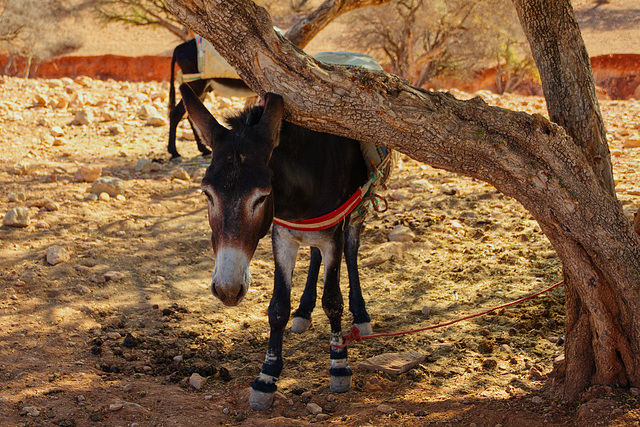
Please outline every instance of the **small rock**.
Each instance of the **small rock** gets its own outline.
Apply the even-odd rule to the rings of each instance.
[[[75,113],[74,119],[72,123],[76,125],[89,125],[93,122],[94,118],[92,113],[90,111],[84,110],[80,110]]]
[[[14,192],[10,192],[8,195],[8,201],[11,202],[22,202],[26,200],[26,193],[22,190],[21,190]]]
[[[108,332],[106,335],[108,339],[113,340],[118,340],[122,338],[121,334],[117,332]]]
[[[109,411],[113,412],[121,410],[124,406],[124,404],[122,403],[114,403],[109,405]]]
[[[203,387],[206,382],[206,378],[203,377],[197,373],[194,373],[190,376],[189,380],[189,384],[194,388],[198,390],[199,390]]]
[[[16,207],[8,210],[3,219],[2,224],[6,226],[19,227],[26,227],[30,224],[29,209],[25,207]]]
[[[544,401],[543,400],[542,398],[538,396],[533,396],[531,400],[533,404],[540,404]]]
[[[146,119],[146,125],[150,126],[159,127],[166,126],[168,122],[166,118],[162,116],[158,115],[154,115]]]
[[[198,183],[202,182],[202,180],[204,177],[206,173],[207,168],[203,168],[205,167],[201,168],[200,168],[195,171],[194,174],[191,179],[195,182]]]
[[[55,245],[48,248],[46,252],[46,258],[47,262],[51,265],[56,265],[65,262],[69,261],[71,257],[69,252],[64,248],[58,245]]]
[[[397,225],[387,236],[388,240],[392,242],[412,242],[416,236],[410,228],[403,225]]]
[[[67,144],[67,140],[61,137],[55,137],[52,143],[53,146],[63,146]]]
[[[37,417],[40,415],[40,411],[36,408],[33,406],[25,406],[24,408],[23,406],[21,413],[28,416],[33,417]]]
[[[497,364],[497,360],[493,358],[488,358],[484,360],[483,359],[482,365],[483,369],[488,370],[492,370],[496,368],[498,363]]]
[[[306,409],[313,415],[317,415],[321,413],[322,413],[322,409],[318,404],[314,403],[309,403],[306,405]]]
[[[195,141],[195,134],[192,132],[194,131],[186,130],[182,132],[182,138],[188,141]]]
[[[60,209],[60,205],[58,202],[52,201],[48,201],[44,206],[44,208],[48,211],[56,211]]]
[[[102,171],[101,167],[94,167],[80,166],[73,177],[78,181],[83,182],[93,182],[101,177]]]
[[[429,316],[431,313],[431,307],[429,306],[423,306],[421,310],[421,313],[425,316]]]
[[[424,179],[420,179],[412,182],[410,191],[413,193],[421,193],[430,191],[433,187],[433,186],[428,180]]]
[[[158,112],[156,108],[151,105],[145,104],[139,109],[137,113],[137,117],[144,120],[148,119],[154,116],[158,116]]]
[[[94,181],[91,188],[90,192],[94,194],[99,194],[104,192],[108,194],[113,198],[119,194],[124,194],[124,181],[118,178],[112,177],[101,177]]]
[[[106,280],[114,281],[118,281],[123,279],[126,275],[122,272],[118,271],[108,271],[103,275]]]
[[[110,126],[108,129],[110,134],[116,136],[114,135],[119,135],[123,133],[124,133],[124,127],[119,124],[115,124],[117,125]]]
[[[377,411],[385,414],[389,414],[394,412],[394,409],[390,406],[386,404],[379,404],[376,409]]]
[[[109,193],[103,192],[98,195],[98,200],[105,202],[108,202],[110,199]]]
[[[321,413],[316,415],[316,420],[321,421],[327,420],[329,417],[329,415],[327,414]]]
[[[50,129],[50,134],[54,137],[60,137],[64,136],[64,132],[62,128],[58,126],[55,126]]]
[[[185,180],[186,181],[191,179],[190,176],[186,170],[180,167],[175,169],[171,172],[171,177],[175,179]]]

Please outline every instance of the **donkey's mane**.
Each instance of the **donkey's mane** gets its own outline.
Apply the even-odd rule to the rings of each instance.
[[[239,130],[248,127],[256,125],[260,120],[264,111],[264,106],[254,106],[243,110],[238,113],[228,116],[224,118],[228,126],[235,130]]]

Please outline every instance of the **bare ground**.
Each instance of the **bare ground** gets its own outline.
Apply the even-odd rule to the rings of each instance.
[[[594,388],[579,407],[566,405],[545,389],[554,359],[563,353],[563,295],[561,287],[533,300],[445,328],[402,337],[367,340],[350,346],[350,359],[355,372],[353,390],[336,396],[328,391],[328,324],[320,308],[316,309],[313,328],[303,335],[285,335],[285,363],[275,407],[261,414],[248,409],[248,386],[261,367],[268,335],[266,313],[273,274],[269,237],[262,240],[252,265],[254,283],[245,301],[237,308],[223,307],[207,290],[213,268],[205,203],[196,180],[177,174],[179,166],[192,176],[209,162],[198,155],[193,141],[178,141],[185,163],[153,162],[151,172],[136,172],[139,159],[165,160],[166,126],[148,126],[137,114],[143,105],[153,105],[164,116],[166,85],[104,82],[84,78],[63,82],[6,78],[0,85],[0,120],[2,155],[0,162],[0,214],[19,206],[28,206],[31,218],[28,227],[0,227],[0,425],[279,425],[332,424],[355,425],[627,425],[640,422],[637,391]],[[561,266],[551,246],[531,216],[517,203],[485,183],[430,168],[404,156],[383,193],[391,206],[387,212],[369,215],[361,249],[362,281],[376,332],[393,332],[436,324],[485,310],[548,287],[561,279]],[[609,131],[619,195],[630,220],[639,203],[637,150],[640,143],[640,101],[603,101],[602,107]],[[426,361],[398,377],[364,369],[358,363],[378,354],[414,350],[427,355]],[[81,166],[100,167],[103,175],[121,178],[125,184],[125,198],[96,201],[89,198],[91,183],[78,181],[76,173]],[[544,114],[543,98],[480,93],[490,104]],[[309,251],[300,252],[294,287],[294,301],[300,297]],[[70,260],[51,266],[45,259],[48,247],[62,245],[71,255]],[[388,242],[388,233],[402,223],[417,236],[406,243]],[[242,102],[214,97],[208,104],[218,115]],[[321,422],[306,410],[307,402],[318,403],[329,417]],[[187,384],[194,371],[208,379],[200,391]],[[79,110],[90,113],[88,125],[73,124]],[[64,134],[56,139],[50,135],[57,125]],[[180,135],[190,133],[184,123]]]
[[[266,314],[273,275],[269,238],[262,240],[252,266],[254,284],[240,308],[225,308],[209,294],[208,285],[213,268],[204,200],[196,179],[178,179],[177,165],[166,162],[166,126],[147,126],[137,113],[143,105],[153,105],[166,117],[166,85],[102,82],[88,79],[66,82],[4,78],[0,85],[0,217],[16,206],[27,206],[31,215],[28,227],[0,227],[0,426],[84,426],[325,425],[434,425],[475,426],[606,425],[640,425],[639,391],[592,387],[578,406],[567,405],[550,393],[552,361],[563,353],[564,316],[562,287],[522,304],[445,328],[397,338],[364,340],[349,347],[355,382],[350,392],[336,396],[328,391],[328,325],[320,308],[315,311],[313,328],[303,335],[286,334],[284,367],[274,408],[260,414],[248,409],[248,388],[263,361],[268,333]],[[545,288],[562,279],[560,262],[536,223],[520,205],[484,183],[431,168],[404,157],[384,193],[391,209],[370,215],[362,240],[361,276],[375,332],[392,332],[438,324],[488,309]],[[640,101],[602,101],[613,159],[618,195],[630,220],[640,204],[638,152],[640,144]],[[636,0],[616,0],[595,8],[593,1],[574,1],[590,55],[639,52]],[[132,29],[102,32],[91,26],[87,54],[168,54],[177,41],[156,33],[132,34]],[[368,356],[414,350],[429,357],[405,374],[394,376],[358,367]],[[78,180],[75,173],[83,166],[100,167],[102,175],[124,179],[125,198],[96,201],[87,196],[92,183]],[[544,114],[543,98],[481,94],[491,105]],[[182,139],[178,146],[186,161],[180,166],[192,176],[209,161],[198,156],[194,142]],[[309,253],[304,249],[299,256],[294,288],[294,301],[300,297]],[[409,243],[388,242],[388,232],[402,223],[417,236]],[[45,260],[47,249],[57,244],[69,252],[70,260],[52,266]],[[213,97],[208,105],[219,114],[242,102]],[[321,422],[305,408],[308,402],[318,403],[328,418]],[[194,371],[208,380],[199,391],[190,386],[187,380]],[[71,124],[78,110],[92,113],[87,125]],[[140,159],[157,160],[149,172],[135,171]],[[61,127],[62,137],[50,136],[55,125]],[[36,93],[45,95],[44,106],[37,103]],[[351,320],[345,315],[345,331]]]

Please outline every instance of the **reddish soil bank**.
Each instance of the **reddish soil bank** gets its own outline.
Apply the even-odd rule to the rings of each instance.
[[[114,55],[105,55],[103,56],[67,56],[36,64],[32,64],[30,72],[31,77],[46,78],[52,78],[86,76],[102,80],[112,79],[122,81],[146,82],[151,81],[169,81],[171,57],[147,56],[134,57]],[[26,62],[24,58],[17,58],[12,61],[8,74],[16,76],[25,76]],[[0,60],[0,69],[4,75],[8,59],[6,55],[1,55]]]
[[[72,56],[62,57],[31,66],[32,77],[48,78],[75,77],[82,75],[104,80],[109,79],[128,81],[169,81],[171,59],[167,57],[149,56],[134,57],[111,55],[102,56]],[[640,54],[611,54],[590,58],[596,83],[599,88],[599,97],[606,99],[619,99],[640,98]],[[450,80],[434,80],[429,86],[436,89],[454,87],[469,92],[484,90],[498,92],[496,81],[497,70],[489,69],[480,73],[473,79],[468,81]],[[520,85],[516,92],[527,95],[542,95],[540,85],[530,80]],[[13,59],[8,74],[21,76],[25,74],[26,62],[23,58]],[[0,70],[4,70],[9,59],[5,56],[0,56]]]

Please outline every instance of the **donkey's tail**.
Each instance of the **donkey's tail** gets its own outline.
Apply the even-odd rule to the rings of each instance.
[[[175,73],[176,53],[175,49],[172,56],[171,65],[170,79],[169,100],[169,110],[168,108],[169,114],[175,107]]]

